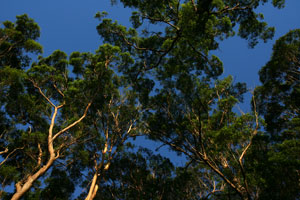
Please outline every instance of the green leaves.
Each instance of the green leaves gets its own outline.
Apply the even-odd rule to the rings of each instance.
[[[273,0],[272,2],[274,6],[278,7],[279,8],[284,8],[285,2],[285,0]]]
[[[33,19],[30,19],[26,14],[15,17],[17,18],[15,24],[9,21],[3,22],[4,27],[0,29],[0,68],[5,67],[3,66],[8,66],[19,69],[24,68],[28,66],[30,62],[30,57],[25,52],[29,52],[37,54],[42,53],[42,46],[36,41],[40,35],[40,31],[39,26],[35,23]]]
[[[256,88],[255,93],[258,99],[257,103],[260,113],[264,116],[266,124],[265,128],[269,137],[270,142],[268,152],[263,159],[268,160],[266,164],[272,169],[272,174],[276,174],[276,180],[270,174],[266,175],[262,175],[266,183],[263,188],[266,198],[278,199],[283,198],[284,194],[290,194],[287,198],[292,199],[299,196],[299,192],[298,180],[293,177],[298,177],[297,170],[299,167],[299,125],[298,121],[299,117],[299,92],[298,87],[300,82],[299,75],[299,39],[300,34],[299,30],[293,30],[278,39],[273,47],[273,53],[269,62],[261,69],[259,73],[262,86]],[[280,192],[276,193],[270,192],[270,188],[280,188]]]
[[[291,31],[276,42],[272,58],[260,72],[260,79],[263,85],[255,90],[252,103],[252,113],[238,114],[235,109],[247,91],[245,83],[235,83],[231,76],[220,79],[224,67],[222,61],[211,52],[218,49],[221,41],[234,35],[238,27],[238,35],[248,41],[251,48],[261,40],[266,41],[273,37],[274,29],[263,22],[263,15],[256,12],[256,8],[269,1],[265,0],[223,0],[167,1],[121,0],[122,5],[133,9],[131,20],[133,28],[127,27],[107,18],[107,12],[97,13],[95,17],[100,20],[97,30],[104,42],[94,53],[74,51],[70,56],[59,50],[46,57],[39,56],[37,61],[32,63],[27,53],[42,53],[42,48],[36,41],[40,34],[38,25],[25,15],[18,16],[16,23],[4,22],[0,30],[0,147],[1,159],[0,170],[1,188],[17,183],[22,186],[39,171],[48,167],[48,173],[44,172],[23,197],[25,199],[70,199],[75,187],[92,188],[90,182],[97,176],[96,185],[100,188],[94,199],[282,199],[294,199],[299,197],[299,135],[300,131],[299,108],[299,43],[300,30]],[[145,149],[136,150],[129,139],[143,135],[160,142],[188,160],[184,167],[175,167],[170,160]],[[273,5],[279,8],[284,6],[284,0],[273,0]],[[10,199],[10,193],[0,196]],[[84,198],[87,192],[83,192],[79,198]]]
[[[37,42],[33,40],[30,39],[28,40],[24,43],[24,47],[25,51],[38,54],[38,53],[42,53],[42,46]]]
[[[267,23],[265,22],[259,22],[257,18],[261,15],[258,15],[254,16],[249,16],[247,19],[247,20],[242,21],[240,26],[239,29],[239,36],[248,40],[249,42],[249,47],[253,48],[258,42],[258,39],[262,39],[265,43],[268,39],[272,39],[274,35],[275,31],[275,28],[273,27],[267,27]]]
[[[46,200],[55,199],[61,200],[66,199],[70,199],[75,189],[75,185],[74,184],[70,179],[65,171],[61,169],[53,167],[50,177],[45,180],[46,187],[42,190],[40,197],[40,199]]]
[[[286,128],[285,124],[291,119],[298,116],[297,111],[299,108],[298,100],[300,96],[299,89],[300,78],[299,77],[299,62],[300,30],[293,30],[288,33],[279,39],[273,47],[273,54],[270,61],[259,72],[261,82],[264,84],[256,90],[256,91],[259,96],[260,111],[265,116],[268,130],[275,133],[279,133]],[[288,96],[291,98],[286,98]]]

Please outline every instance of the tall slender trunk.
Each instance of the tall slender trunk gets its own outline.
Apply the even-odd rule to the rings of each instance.
[[[20,181],[15,184],[16,190],[16,191],[11,200],[17,200],[21,198],[32,186],[34,182],[50,168],[55,160],[56,160],[58,156],[56,158],[53,144],[53,128],[55,123],[55,119],[59,108],[61,107],[54,107],[54,112],[51,119],[51,123],[49,128],[48,139],[48,151],[50,155],[49,159],[46,164],[42,167],[36,172],[32,174],[29,175],[25,180],[26,181],[22,180]],[[41,159],[41,158],[42,157],[38,158]]]
[[[96,194],[98,189],[98,185],[96,184],[98,176],[98,172],[96,171],[93,177],[93,179],[90,187],[89,192],[86,198],[84,199],[87,200],[93,200]]]
[[[60,135],[74,126],[80,122],[86,117],[87,113],[88,110],[92,103],[91,101],[88,105],[87,105],[83,114],[79,119],[53,135],[53,130],[58,110],[59,109],[64,106],[63,105],[63,104],[59,106],[55,106],[44,94],[39,87],[38,88],[40,92],[54,108],[54,111],[52,116],[48,134],[48,151],[50,155],[50,156],[46,164],[42,167],[36,172],[29,175],[28,176],[25,180],[20,181],[15,184],[16,190],[16,191],[11,200],[19,200],[32,186],[35,181],[41,176],[47,172],[47,171],[52,165],[57,158],[59,158],[59,149],[55,152],[53,144],[54,140]],[[42,158],[42,152],[39,156],[39,159],[41,162]],[[38,166],[40,166],[40,162]]]
[[[28,177],[23,185],[20,185],[23,183],[20,181],[14,185],[16,186],[16,191],[15,193],[11,199],[12,200],[17,200],[21,198],[32,186],[34,182],[50,168],[55,160],[55,158],[54,156],[50,156],[50,158],[45,166],[44,166],[38,170],[35,174],[28,176]]]

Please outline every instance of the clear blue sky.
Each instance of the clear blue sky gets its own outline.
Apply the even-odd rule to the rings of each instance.
[[[39,41],[44,48],[44,56],[48,56],[52,52],[57,49],[64,51],[68,54],[74,51],[87,51],[94,52],[102,42],[96,32],[96,27],[98,22],[93,16],[99,11],[108,11],[109,17],[125,25],[129,25],[128,20],[131,11],[123,8],[122,4],[112,7],[109,0],[47,0],[3,0],[0,9],[0,23],[6,20],[15,21],[15,16],[26,13],[38,23],[41,28],[41,37]],[[271,26],[276,26],[276,33],[274,39],[265,44],[261,42],[253,49],[249,49],[246,41],[235,37],[222,42],[220,48],[216,53],[224,63],[225,72],[223,76],[233,75],[236,81],[241,81],[246,82],[249,88],[252,89],[259,84],[258,77],[258,71],[270,58],[275,40],[292,29],[300,28],[300,0],[286,0],[286,8],[279,10],[267,4],[258,9],[265,14],[265,19]],[[246,102],[242,109],[247,111],[249,103],[249,94]],[[163,148],[161,153],[165,156],[169,154],[166,148]],[[147,142],[144,146],[153,147],[153,143]],[[145,142],[144,140],[137,140],[141,142]]]
[[[43,0],[7,0],[2,2],[0,9],[0,22],[7,20],[15,21],[15,16],[26,13],[38,23],[41,28],[41,37],[39,41],[44,46],[44,56],[48,55],[55,50],[59,49],[69,54],[74,51],[89,51],[94,52],[101,43],[100,39],[96,31],[96,27],[98,22],[93,16],[99,11],[108,11],[109,17],[125,25],[129,25],[128,20],[131,11],[123,8],[122,3],[112,7],[109,0],[53,0],[49,1]],[[272,46],[278,38],[292,29],[300,28],[300,0],[286,0],[286,8],[278,10],[267,4],[258,9],[265,14],[265,20],[272,26],[276,26],[276,34],[274,39],[265,44],[261,42],[253,49],[249,49],[246,41],[236,37],[226,40],[221,43],[220,49],[216,53],[224,63],[225,72],[225,76],[230,74],[234,76],[236,81],[245,81],[251,89],[259,84],[257,72],[270,58]]]
[[[7,20],[15,21],[15,16],[26,13],[38,23],[41,28],[41,37],[39,41],[44,46],[44,56],[48,55],[56,49],[62,50],[69,54],[74,51],[89,51],[94,52],[100,44],[100,39],[96,31],[96,27],[98,22],[93,16],[99,11],[109,11],[109,17],[125,25],[129,25],[128,20],[131,11],[123,8],[122,4],[111,7],[110,0],[53,0],[49,1],[43,0],[7,0],[2,2],[0,9],[0,22]],[[292,29],[300,28],[300,0],[286,0],[286,8],[279,10],[267,4],[258,9],[265,14],[265,20],[272,26],[276,26],[276,34],[274,40],[270,41],[266,44],[262,42],[253,49],[248,49],[246,41],[236,37],[224,41],[216,53],[224,63],[225,71],[224,75],[233,75],[236,81],[246,81],[250,88],[259,84],[257,72],[270,58],[272,46],[278,38]]]
[[[269,60],[272,53],[272,47],[277,39],[285,34],[290,30],[300,28],[300,0],[286,0],[286,4],[285,8],[281,9],[274,8],[270,3],[263,5],[257,10],[264,14],[265,20],[269,26],[274,26],[276,30],[274,39],[265,43],[261,42],[253,49],[249,49],[246,41],[237,37],[226,40],[221,44],[219,52],[217,53],[221,59],[224,63],[225,75],[231,74],[235,77],[237,81],[242,81],[246,82],[249,88],[253,88],[259,84],[259,80],[258,73],[259,69]]]

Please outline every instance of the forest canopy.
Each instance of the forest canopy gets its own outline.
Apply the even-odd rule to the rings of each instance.
[[[131,26],[124,25],[109,17],[109,12],[98,12],[95,16],[99,23],[95,28],[101,40],[97,49],[92,52],[81,52],[76,48],[70,55],[58,49],[47,56],[42,56],[43,48],[39,41],[41,31],[39,25],[28,14],[17,15],[15,21],[3,21],[0,26],[0,199],[25,200],[37,199],[48,200],[82,199],[87,200],[133,199],[140,200],[179,199],[203,200],[226,199],[259,200],[263,199],[282,200],[300,200],[300,29],[292,29],[275,42],[270,60],[259,70],[260,85],[250,91],[245,83],[235,81],[234,76],[221,76],[226,68],[215,52],[223,42],[233,37],[239,37],[247,41],[249,48],[255,49],[257,44],[271,40],[275,33],[275,27],[269,26],[258,8],[269,0],[151,0],[111,0],[113,6],[117,4],[133,11],[129,18]],[[176,165],[174,160],[167,158],[135,141],[138,136],[168,148],[186,161],[182,166]],[[250,92],[250,112],[237,112],[237,108]],[[285,0],[272,0],[271,5],[284,10]]]

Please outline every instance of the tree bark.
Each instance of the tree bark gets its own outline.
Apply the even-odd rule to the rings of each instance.
[[[53,146],[53,128],[55,123],[55,119],[59,108],[61,107],[54,107],[54,112],[52,116],[51,123],[49,128],[48,139],[48,149],[50,156],[50,157],[46,165],[41,168],[35,173],[33,175],[29,175],[25,180],[25,181],[22,180],[18,182],[15,184],[16,190],[16,191],[11,200],[17,200],[21,198],[31,187],[33,183],[51,167],[53,163],[56,159],[55,152]]]
[[[22,181],[20,181],[15,185],[16,187],[16,192],[11,199],[12,200],[17,200],[21,198],[32,186],[33,183],[51,167],[56,158],[51,156],[50,157],[50,158],[45,166],[41,168],[33,175],[31,175],[28,177],[23,185],[21,185],[22,183]]]
[[[90,102],[85,109],[85,111],[83,115],[76,121],[60,131],[53,136],[53,130],[57,113],[59,108],[63,107],[63,104],[59,106],[55,106],[42,92],[40,89],[40,92],[54,108],[54,112],[51,119],[51,123],[49,128],[48,139],[48,151],[50,155],[50,156],[46,164],[42,167],[36,172],[32,174],[29,175],[25,180],[21,180],[15,184],[16,190],[16,191],[11,200],[18,200],[32,187],[33,183],[49,169],[57,158],[59,158],[59,151],[55,152],[54,148],[53,143],[56,137],[57,137],[64,132],[68,130],[77,124],[85,118],[87,114],[87,112],[92,103]],[[41,159],[41,153],[38,158]]]
[[[98,188],[98,185],[96,184],[98,176],[98,172],[96,171],[93,177],[92,183],[90,187],[89,192],[86,198],[84,199],[87,200],[92,200],[95,196],[97,192]]]

